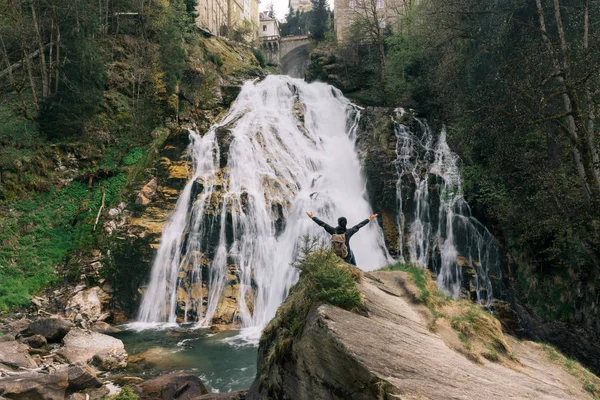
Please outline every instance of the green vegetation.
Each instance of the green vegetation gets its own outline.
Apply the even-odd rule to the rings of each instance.
[[[333,12],[329,7],[329,2],[326,0],[311,0],[312,5],[312,9],[308,11],[301,11],[297,9],[290,8],[288,14],[285,15],[285,22],[280,23],[280,33],[282,37],[289,36],[308,35],[316,41],[323,41],[333,34]]]
[[[545,319],[558,319],[589,327],[597,326],[599,316],[595,309],[600,290],[600,146],[598,135],[600,95],[600,75],[596,66],[600,65],[600,28],[595,21],[600,20],[600,2],[565,0],[550,1],[512,0],[492,3],[480,0],[433,0],[404,2],[405,8],[392,16],[367,12],[373,0],[356,0],[356,8],[365,10],[348,32],[346,44],[325,42],[313,53],[308,73],[310,78],[328,81],[342,89],[347,96],[366,105],[400,106],[418,110],[419,115],[429,118],[432,126],[446,124],[450,146],[461,155],[466,197],[474,213],[500,241],[511,261],[511,281],[519,301]],[[379,29],[383,17],[387,29]]]
[[[280,306],[276,315],[262,333],[261,346],[267,349],[267,364],[288,356],[294,339],[303,331],[308,313],[314,303],[326,303],[349,310],[358,310],[361,304],[361,295],[356,284],[362,277],[362,271],[341,261],[339,257],[330,250],[318,243],[318,239],[305,237],[299,258],[294,265],[300,272],[299,282],[292,288],[286,301]]]
[[[546,344],[534,344],[543,350],[550,360],[562,366],[573,376],[579,379],[584,389],[592,395],[594,399],[600,399],[600,379],[576,361],[568,358],[564,356],[553,347]]]
[[[110,399],[113,400],[138,400],[139,396],[129,387],[125,386],[121,390],[117,395],[111,397]]]
[[[220,77],[258,75],[262,73],[255,55],[248,49],[231,45],[215,38],[208,38],[194,27],[195,0],[136,2],[129,0],[71,5],[43,0],[35,3],[9,2],[0,16],[0,63],[4,72],[4,65],[19,65],[0,79],[0,276],[0,311],[29,304],[30,297],[52,284],[78,280],[82,274],[78,260],[88,252],[108,245],[108,239],[102,235],[102,216],[94,229],[104,193],[104,212],[120,201],[133,202],[133,193],[153,174],[151,167],[171,130],[176,129],[179,119],[193,120],[200,126],[206,123],[203,110],[220,107],[221,99],[216,95]],[[29,63],[19,64],[25,54],[33,54]],[[39,47],[48,44],[39,55]]]
[[[600,29],[589,22],[600,18],[600,4],[567,0],[538,2],[517,0],[500,3],[464,0],[452,2],[432,0],[412,7],[402,20],[402,28],[387,38],[388,50],[385,85],[391,100],[417,109],[449,124],[448,138],[452,147],[459,152],[465,164],[464,170],[468,199],[477,215],[502,241],[515,263],[512,278],[519,297],[542,317],[575,322],[575,315],[582,315],[587,325],[593,326],[598,317],[594,304],[600,292],[600,188],[598,154],[597,116],[593,111],[600,103],[600,75],[587,67],[599,63]]]
[[[417,299],[429,309],[434,317],[434,321],[430,328],[435,331],[449,326],[457,334],[462,346],[457,349],[475,362],[482,362],[481,356],[493,362],[499,362],[504,360],[517,361],[503,334],[499,321],[487,311],[467,300],[454,301],[440,292],[432,278],[429,270],[412,265],[398,263],[382,270],[402,271],[406,273],[412,283],[414,283],[418,291],[415,295]]]

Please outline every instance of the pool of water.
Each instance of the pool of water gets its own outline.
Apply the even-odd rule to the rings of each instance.
[[[198,375],[210,392],[225,392],[250,388],[256,374],[257,348],[256,343],[250,343],[235,339],[240,332],[234,331],[212,334],[205,330],[196,329],[192,330],[179,327],[171,327],[162,329],[134,330],[125,328],[122,332],[111,335],[122,340],[130,357],[130,363],[125,373],[131,376],[136,376],[146,379],[162,374],[172,372],[184,372]]]

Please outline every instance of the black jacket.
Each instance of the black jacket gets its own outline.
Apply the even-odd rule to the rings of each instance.
[[[326,230],[330,235],[337,234],[341,234],[346,233],[346,245],[348,249],[348,260],[351,256],[351,250],[349,245],[349,241],[352,236],[359,231],[359,230],[370,222],[368,218],[353,227],[348,229],[338,226],[334,228],[316,217],[312,217],[313,221]]]

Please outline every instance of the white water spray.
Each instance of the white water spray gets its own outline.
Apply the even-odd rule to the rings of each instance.
[[[192,177],[185,187],[169,221],[164,228],[161,244],[152,268],[151,279],[140,309],[138,320],[142,322],[175,322],[182,314],[185,321],[194,321],[209,326],[222,298],[228,269],[232,264],[239,275],[239,298],[240,317],[243,326],[261,328],[272,318],[298,276],[292,265],[303,234],[329,236],[303,213],[308,210],[334,225],[338,216],[347,216],[349,226],[366,218],[372,211],[367,199],[359,162],[354,146],[354,133],[361,113],[337,89],[322,83],[308,84],[301,80],[282,76],[270,76],[258,83],[247,82],[224,120],[203,136],[191,131],[188,151],[193,167]],[[386,252],[381,227],[374,221],[361,230],[352,240],[351,244],[359,266],[366,270],[378,268],[392,261]],[[208,278],[206,300],[203,295],[202,283],[203,275]],[[177,290],[186,290],[185,296],[178,296]]]
[[[418,127],[416,134],[407,126],[400,123],[396,124],[397,143],[396,147],[398,176],[397,189],[401,254],[402,258],[424,268],[432,267],[437,274],[437,285],[447,295],[458,299],[462,288],[477,295],[475,299],[479,304],[489,305],[493,297],[491,275],[500,280],[500,263],[499,250],[491,233],[474,217],[463,195],[462,182],[458,165],[459,157],[451,151],[447,143],[445,129],[438,135],[437,142],[427,122],[417,118],[413,119]],[[464,277],[463,269],[470,271],[472,276]],[[405,113],[400,109],[400,117]]]

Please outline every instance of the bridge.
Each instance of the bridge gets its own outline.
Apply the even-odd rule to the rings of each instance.
[[[268,64],[280,67],[282,73],[295,77],[303,77],[305,71],[309,60],[309,55],[314,47],[312,40],[305,34],[300,36],[291,36],[285,37],[271,36],[261,37],[263,50],[265,52]]]

